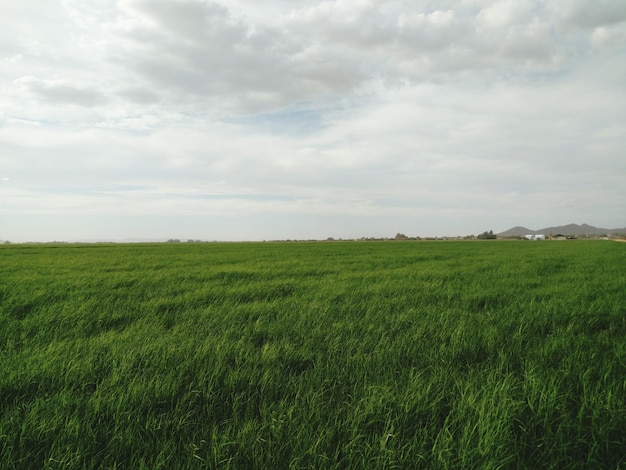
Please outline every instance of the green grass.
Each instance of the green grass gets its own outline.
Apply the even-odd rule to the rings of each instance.
[[[9,469],[70,468],[443,468],[626,468],[626,244],[603,241],[560,242],[386,242],[0,246],[0,467]]]

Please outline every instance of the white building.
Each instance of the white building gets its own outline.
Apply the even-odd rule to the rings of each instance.
[[[529,240],[545,240],[545,235],[543,234],[531,234],[529,235],[525,235],[524,237]]]

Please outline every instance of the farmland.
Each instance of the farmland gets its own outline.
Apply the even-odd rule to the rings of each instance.
[[[13,245],[0,247],[0,461],[5,468],[509,468],[626,468],[626,244],[602,241],[530,242],[455,242],[217,243],[106,245]]]

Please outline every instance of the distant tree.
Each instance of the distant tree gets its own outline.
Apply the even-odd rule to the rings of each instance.
[[[398,240],[405,240],[409,238],[404,234],[400,233],[399,233],[398,232],[395,236],[395,239]]]
[[[487,240],[492,239],[496,239],[497,237],[493,232],[492,230],[488,231],[486,231],[476,237],[479,239],[482,239]]]

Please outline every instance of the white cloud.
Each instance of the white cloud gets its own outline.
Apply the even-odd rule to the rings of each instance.
[[[593,46],[597,48],[626,46],[626,22],[604,26],[600,26],[594,29],[590,37],[590,41]]]

